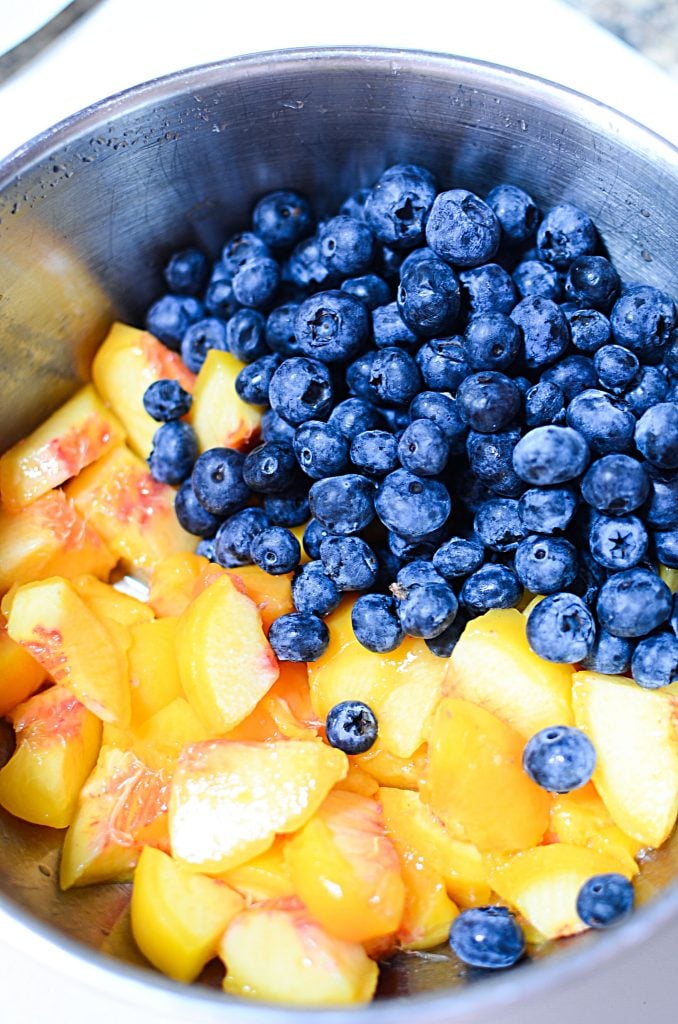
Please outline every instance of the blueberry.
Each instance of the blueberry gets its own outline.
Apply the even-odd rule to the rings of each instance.
[[[656,531],[654,535],[656,557],[661,564],[671,568],[678,568],[678,527],[673,527],[672,529],[664,531]]]
[[[513,242],[524,242],[533,236],[537,228],[540,217],[538,209],[532,197],[520,188],[511,184],[502,183],[491,190],[486,197],[486,201],[494,211],[500,223],[504,235]]]
[[[579,257],[572,262],[568,271],[566,285],[566,294],[568,299],[582,306],[588,306],[607,314],[619,294],[620,286],[619,276],[609,260],[601,256],[584,255]]]
[[[227,321],[239,308],[234,293],[231,279],[219,277],[212,280],[206,290],[204,303],[205,311],[211,315]]]
[[[162,423],[153,436],[152,449],[147,460],[152,478],[161,483],[178,485],[190,476],[198,453],[198,443],[194,430],[188,423],[178,420]]]
[[[678,681],[678,639],[673,633],[661,632],[641,640],[636,647],[631,660],[631,670],[633,678],[640,686],[650,689],[657,689]]]
[[[541,486],[564,483],[581,475],[589,461],[589,451],[587,443],[579,432],[569,427],[544,426],[535,428],[524,435],[516,445],[513,455],[513,463],[516,473],[528,483]]]
[[[264,441],[284,441],[292,444],[295,432],[295,428],[280,417],[272,409],[268,409],[262,414],[261,427],[261,436]]]
[[[398,572],[403,565],[403,560],[393,553],[387,545],[383,544],[379,544],[372,547],[378,559],[378,566],[377,575],[374,586],[377,591],[388,591],[396,577]]]
[[[605,392],[595,389],[588,389],[572,399],[567,408],[566,416],[568,425],[577,431],[585,440],[594,454],[604,455],[624,451],[632,445],[636,423],[632,413],[619,401]]]
[[[269,305],[273,298],[280,282],[280,268],[276,260],[269,256],[261,255],[256,255],[242,262],[236,271],[232,279],[233,292],[236,299],[243,306],[259,308]]]
[[[592,648],[595,638],[595,622],[591,613],[582,599],[572,593],[562,592],[547,596],[535,606],[528,618],[527,627],[527,638],[530,646],[536,654],[548,661],[563,663],[574,663],[583,660]]]
[[[332,579],[339,591],[360,591],[369,589],[375,583],[378,567],[378,562],[375,554],[366,542],[357,536],[329,536],[320,544],[320,556],[325,573]]]
[[[557,725],[542,729],[531,737],[524,748],[522,762],[524,771],[538,785],[549,792],[563,794],[582,788],[591,779],[596,763],[596,752],[589,738],[579,729],[564,725]]]
[[[368,594],[359,596],[351,610],[351,620],[354,633],[356,638],[362,646],[375,653],[388,653],[399,647],[404,638],[404,632],[400,622],[396,608],[396,603],[393,597],[379,594]]]
[[[263,196],[257,203],[253,211],[252,220],[255,232],[262,238],[265,243],[273,248],[283,248],[292,246],[309,233],[312,227],[312,215],[310,207],[305,198],[293,191],[279,190]]]
[[[259,531],[252,541],[250,548],[250,554],[252,562],[268,573],[274,575],[280,575],[293,571],[299,563],[300,555],[300,546],[295,536],[286,528],[279,526],[272,526]]]
[[[373,477],[382,477],[395,470],[398,466],[398,442],[395,436],[387,431],[381,430],[368,430],[356,435],[350,445],[350,459],[354,466],[361,472]]]
[[[357,474],[346,474],[339,476],[325,478],[314,483],[309,491],[309,497],[312,514],[330,532],[337,535],[348,535],[356,533],[365,528],[373,519],[375,510],[374,491],[374,483],[364,476]]]
[[[409,249],[422,243],[424,234],[424,225],[436,194],[435,180],[428,170],[412,165],[395,165],[384,173],[368,195],[364,207],[364,217],[377,238],[382,242],[400,249]]]
[[[537,296],[528,296],[516,305],[509,316],[521,328],[524,350],[523,356],[526,367],[533,370],[556,363],[567,349],[570,339],[570,332],[567,320],[559,306],[551,300]]]
[[[653,465],[662,469],[678,469],[678,403],[667,402],[658,404],[647,410],[638,421],[635,431],[636,446],[643,456]]]
[[[601,587],[597,604],[598,621],[603,628],[614,635],[626,638],[645,637],[668,619],[671,613],[672,599],[670,588],[653,572],[643,568],[635,568],[612,575]]]
[[[472,615],[481,615],[490,609],[515,607],[522,595],[523,589],[515,573],[507,567],[499,564],[486,564],[466,578],[460,593],[460,601]]]
[[[474,315],[467,325],[464,337],[466,354],[470,366],[475,370],[504,370],[511,366],[518,356],[521,348],[521,335],[518,327],[508,316],[497,312]]]
[[[432,252],[423,258],[411,263],[407,260],[403,265],[397,295],[398,308],[403,321],[415,334],[425,337],[432,337],[450,330],[456,323],[460,308],[460,294],[459,283],[453,270]]]
[[[483,563],[485,554],[483,543],[475,533],[466,538],[458,536],[452,537],[439,547],[433,556],[433,565],[436,571],[448,580],[463,578],[477,571]]]
[[[645,521],[656,529],[663,530],[678,524],[678,475],[671,473],[664,474],[650,468],[650,499],[645,512]]]
[[[156,421],[163,422],[178,420],[189,412],[192,404],[192,396],[174,379],[161,379],[153,382],[145,391],[143,397],[143,405],[146,412]]]
[[[650,489],[650,479],[643,464],[627,455],[616,454],[604,456],[592,463],[581,482],[581,492],[585,501],[599,512],[610,515],[626,515],[642,505],[648,496]]]
[[[170,259],[164,270],[164,276],[170,292],[179,295],[198,295],[202,290],[206,282],[208,274],[208,262],[203,253],[196,249],[186,249],[174,254]]]
[[[362,276],[345,279],[340,286],[341,291],[358,299],[365,305],[368,310],[373,311],[388,304],[391,296],[390,287],[384,279],[375,274],[367,274]]]
[[[314,614],[322,617],[335,610],[339,603],[341,598],[340,592],[333,580],[326,574],[321,561],[309,561],[297,569],[293,577],[291,588],[292,598],[295,608],[298,612]]]
[[[450,447],[450,452],[457,453],[463,451],[467,428],[459,413],[456,402],[453,398],[435,391],[422,391],[413,399],[409,409],[409,415],[412,422],[422,419],[432,421],[443,433]]]
[[[530,297],[546,299],[556,302],[560,302],[563,296],[563,281],[562,276],[551,264],[535,259],[529,259],[520,263],[513,272],[513,280],[521,297],[525,298]]]
[[[569,588],[571,592],[582,598],[586,606],[594,612],[601,587],[610,574],[593,559],[589,552],[580,548],[578,552],[579,570],[576,578]]]
[[[237,512],[249,503],[251,492],[244,482],[243,477],[244,456],[233,449],[228,448],[214,447],[204,452],[196,459],[192,475],[192,484],[197,498],[206,510],[216,516],[225,517]]]
[[[531,535],[521,542],[516,549],[514,562],[516,574],[524,587],[535,594],[548,595],[567,589],[577,576],[578,565],[576,549],[569,541],[561,537]]]
[[[464,338],[456,337],[437,339],[426,342],[421,347],[415,357],[426,387],[436,391],[455,391],[471,371],[466,354]]]
[[[409,404],[422,387],[421,376],[414,358],[402,349],[395,347],[386,347],[373,353],[373,358],[370,362],[365,396],[379,405],[398,406]]]
[[[298,309],[295,321],[295,334],[300,352],[324,363],[344,362],[355,357],[365,344],[369,333],[369,316],[366,307],[360,300],[349,294],[336,290],[316,293],[304,301]]]
[[[437,194],[430,211],[426,227],[426,239],[428,244],[443,260],[461,267],[472,267],[490,261],[497,251],[500,239],[500,224],[492,208],[475,194],[463,189],[455,189]]]
[[[408,636],[427,639],[433,638],[443,633],[454,620],[458,606],[457,598],[451,588],[442,579],[439,583],[431,582],[411,586],[399,603],[398,612],[403,629]]]
[[[227,348],[236,358],[245,363],[250,363],[263,356],[269,354],[269,347],[266,340],[266,319],[258,310],[243,308],[234,313],[227,323],[226,328],[226,340]]]
[[[543,426],[563,421],[565,401],[563,391],[559,386],[548,381],[542,381],[529,389],[525,396],[525,422],[528,427]]]
[[[669,383],[659,369],[654,366],[641,366],[638,373],[625,393],[624,398],[627,404],[636,417],[640,417],[649,409],[655,405],[665,402],[668,398],[669,388]]]
[[[382,408],[380,411],[383,417],[385,427],[393,433],[397,439],[404,429],[409,425],[410,421],[409,411],[407,407],[398,407],[394,408]]]
[[[413,349],[420,344],[421,339],[405,322],[400,313],[397,302],[391,302],[380,306],[371,311],[373,341],[377,348],[384,348],[393,346]]]
[[[673,596],[672,611],[668,621],[668,625],[674,636],[678,637],[678,591]]]
[[[369,189],[361,188],[350,194],[340,206],[340,213],[360,219],[364,219],[364,206],[370,191]]]
[[[222,248],[221,261],[224,275],[231,280],[241,265],[251,258],[259,256],[265,257],[271,255],[266,242],[260,236],[251,232],[241,232],[231,237]]]
[[[672,300],[667,294],[651,286],[637,285],[628,290],[615,302],[610,315],[612,330],[617,343],[635,352],[642,361],[654,362],[669,340],[676,319],[675,308]]]
[[[225,520],[218,529],[214,539],[214,560],[226,568],[232,568],[246,565],[252,562],[250,550],[252,543],[259,533],[271,525],[269,518],[261,508],[246,508]]]
[[[190,326],[203,316],[204,310],[202,303],[190,296],[165,295],[153,304],[148,310],[145,323],[146,329],[167,347],[174,351],[179,351],[183,337]]]
[[[306,523],[310,517],[310,507],[308,495],[305,490],[292,487],[286,491],[264,496],[263,505],[264,510],[274,525],[291,528]]]
[[[583,353],[590,354],[611,342],[611,326],[609,321],[603,313],[594,309],[584,308],[576,308],[566,314],[572,343],[577,350]]]
[[[448,659],[451,655],[463,632],[467,623],[467,616],[463,609],[459,609],[453,622],[440,634],[437,637],[425,639],[425,643],[429,651],[437,657]]]
[[[331,377],[327,366],[318,360],[301,357],[292,357],[283,361],[274,372],[269,385],[269,401],[272,408],[284,419],[296,426],[308,420],[321,418],[331,409],[333,398]]]
[[[329,643],[329,631],[322,619],[312,614],[296,612],[280,616],[271,625],[268,636],[268,642],[279,661],[314,662],[325,652]]]
[[[670,339],[664,351],[661,365],[666,369],[672,378],[678,378],[678,327],[673,331]]]
[[[215,542],[214,538],[204,538],[200,540],[195,549],[195,554],[206,558],[211,562],[216,562],[215,553]]]
[[[265,334],[266,343],[269,349],[283,356],[302,355],[294,330],[296,317],[300,304],[292,302],[278,306],[271,311],[266,319]]]
[[[349,460],[349,445],[347,439],[331,424],[316,420],[310,420],[297,428],[294,438],[294,452],[299,465],[306,474],[315,480],[341,473],[347,468]]]
[[[594,224],[587,214],[571,204],[563,204],[554,207],[545,215],[537,231],[537,245],[542,258],[552,263],[558,269],[566,269],[577,257],[593,254],[597,245],[597,238]]]
[[[489,263],[460,272],[459,276],[463,294],[467,301],[470,312],[474,315],[494,312],[508,314],[518,300],[517,289],[509,273],[496,263]]]
[[[303,536],[303,546],[306,553],[312,561],[320,559],[320,545],[325,538],[330,536],[330,532],[315,519],[311,518],[305,528]]]
[[[518,511],[518,503],[515,499],[503,498],[496,498],[485,501],[476,512],[474,519],[474,529],[484,546],[498,552],[505,552],[514,551],[525,535]]]
[[[576,903],[577,914],[587,926],[598,929],[605,928],[618,923],[631,912],[634,902],[634,891],[632,883],[624,876],[618,873],[612,872],[593,876],[587,880],[578,892]]]
[[[359,701],[344,701],[334,706],[328,714],[326,721],[326,738],[329,745],[352,755],[363,753],[371,748],[376,741],[378,730],[378,724],[374,713],[369,706]]]
[[[632,515],[616,518],[612,518],[602,515],[595,515],[590,528],[589,541],[591,554],[600,565],[615,571],[630,569],[637,565],[644,557],[648,544],[647,532],[641,520],[637,517]]]
[[[573,516],[577,506],[577,499],[574,493],[566,488],[555,488],[546,490],[539,488],[533,488],[525,492],[519,499],[519,515],[525,531],[544,534],[552,534],[564,531],[568,526]]]
[[[388,548],[392,556],[398,559],[401,564],[413,559],[426,558],[431,558],[437,548],[445,538],[446,530],[442,527],[413,540],[402,537],[392,531],[387,532]]]
[[[288,281],[300,288],[322,285],[329,276],[329,271],[321,255],[319,241],[316,235],[299,242],[283,265],[282,272],[283,281]]]
[[[175,500],[175,511],[178,522],[184,530],[194,535],[208,538],[214,535],[221,523],[221,518],[207,511],[197,499],[190,480],[186,480],[182,483],[177,492]]]
[[[633,650],[633,642],[628,639],[614,636],[603,629],[598,629],[595,641],[587,656],[582,662],[582,668],[592,671],[610,675],[625,674],[628,670]]]
[[[449,457],[449,445],[444,433],[431,419],[418,419],[409,424],[400,437],[397,448],[401,466],[406,470],[419,476],[435,476],[442,472],[446,465]]]
[[[338,403],[331,412],[328,422],[333,426],[350,441],[356,436],[364,431],[382,428],[384,424],[380,412],[368,402],[357,397],[353,397]]]
[[[281,359],[278,354],[263,356],[243,368],[238,375],[235,382],[236,392],[243,401],[256,405],[265,405],[268,401],[270,384],[275,372],[281,364]]]
[[[521,402],[521,394],[519,388],[506,375],[493,371],[485,371],[468,376],[460,386],[457,393],[457,408],[461,417],[473,430],[484,433],[493,433],[501,430],[510,425],[519,413]]]
[[[331,272],[341,276],[365,273],[372,263],[375,247],[374,235],[366,222],[349,216],[340,214],[325,222],[318,230],[318,240],[321,257]]]
[[[446,488],[440,482],[418,477],[400,468],[383,479],[374,503],[377,514],[386,527],[406,539],[417,541],[443,526],[449,516],[451,508],[450,496]]]
[[[454,953],[465,963],[481,969],[499,969],[511,967],[523,956],[525,949],[525,939],[521,928],[514,916],[508,909],[502,906],[484,906],[464,910],[455,918],[450,929],[449,942]]]
[[[494,493],[506,497],[518,497],[525,489],[525,483],[518,477],[513,468],[513,452],[520,437],[520,431],[516,429],[493,433],[479,433],[471,430],[468,435],[466,446],[469,464],[476,483],[480,482],[492,488]]]
[[[254,492],[263,494],[278,493],[288,487],[297,467],[297,463],[292,447],[286,441],[268,441],[258,446],[248,453],[244,460],[242,474],[245,484]]]
[[[615,344],[603,345],[594,355],[594,364],[600,385],[604,388],[614,393],[621,393],[632,384],[638,372],[640,364],[636,355],[628,349]]]

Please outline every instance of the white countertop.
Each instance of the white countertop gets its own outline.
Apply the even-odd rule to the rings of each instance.
[[[419,48],[444,51],[511,65],[569,86],[615,106],[678,144],[678,84],[625,45],[556,0],[447,0],[370,4],[364,0],[345,0],[336,7],[318,1],[290,0],[285,3],[234,4],[221,0],[196,0],[180,5],[169,0],[106,0],[0,89],[0,156],[7,153],[53,123],[88,104],[138,82],[185,67],[251,51],[319,44],[358,44]],[[493,1014],[492,1024],[546,1024],[569,1021],[579,1024],[638,1024],[642,1021],[664,1024],[676,1019],[670,987],[678,938],[678,924],[616,967],[613,963],[595,977],[553,995],[542,994],[518,1013]],[[112,991],[103,996],[87,982],[65,977],[58,962],[47,967],[35,960],[30,940],[13,949],[0,945],[3,1020],[10,1024],[119,1024],[122,1014],[126,1024],[180,1024],[170,1004],[157,1014],[146,1005],[132,1005]],[[38,22],[41,11],[64,6],[43,0],[22,0],[21,17],[5,18],[0,26],[0,52]]]

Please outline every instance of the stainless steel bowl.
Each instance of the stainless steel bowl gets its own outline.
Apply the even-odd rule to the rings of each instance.
[[[193,242],[215,254],[227,233],[244,226],[252,202],[267,189],[295,186],[314,197],[319,214],[331,210],[348,190],[370,183],[390,161],[415,161],[433,168],[442,184],[469,187],[482,194],[502,179],[526,187],[543,207],[565,199],[590,212],[620,273],[678,293],[678,151],[646,129],[592,100],[515,71],[452,57],[413,52],[337,48],[253,55],[183,72],[134,89],[85,110],[19,149],[0,166],[0,449],[7,446],[47,416],[87,375],[91,354],[113,316],[138,323],[147,304],[162,290],[161,267],[170,250]],[[639,983],[651,997],[665,951],[678,937],[678,842],[648,860],[638,885],[644,904],[626,925],[611,934],[581,936],[502,976],[465,983],[445,957],[408,956],[387,973],[383,999],[363,1010],[318,1014],[330,1022],[397,1022],[561,1020],[577,1003],[578,1021],[600,1019],[599,998],[622,1021],[635,966],[643,965]],[[0,818],[0,923],[4,939],[69,976],[81,978],[107,996],[189,1022],[225,1020],[296,1021],[300,1012],[233,1002],[206,985],[183,989],[148,971],[133,952],[126,915],[127,889],[118,885],[58,893],[55,880],[61,834]]]

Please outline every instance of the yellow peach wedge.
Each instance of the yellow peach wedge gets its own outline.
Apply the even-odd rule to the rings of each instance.
[[[17,744],[14,754],[0,772],[0,805],[23,820],[56,828],[66,828],[73,819],[81,788],[90,773],[98,755],[101,736],[101,722],[93,715],[64,687],[53,686],[18,706],[11,715]]]
[[[621,830],[644,846],[658,848],[673,830],[678,814],[678,733],[675,728],[675,697],[660,690],[645,689],[625,677],[604,675],[593,672],[579,672],[574,675],[573,702],[577,726],[589,736],[596,750],[597,758],[593,781],[613,821]]]
[[[179,674],[184,693],[198,715],[212,734],[227,733],[245,719],[276,680],[279,674],[278,663],[263,632],[259,612],[252,600],[239,591],[231,577],[225,574],[220,576],[195,598],[180,617],[177,625],[176,644]]]
[[[177,665],[176,642],[177,617],[169,616],[138,623],[130,627],[131,642],[128,654],[132,725],[138,725],[183,694]]]
[[[385,833],[381,807],[375,800],[353,793],[335,790],[327,798],[312,818],[287,844],[285,853],[297,894],[313,916],[329,934],[348,941],[363,942],[396,932],[402,919],[405,901],[405,888],[401,877],[399,859],[392,843]]]
[[[23,646],[53,680],[70,690],[85,706],[102,720],[124,727],[130,720],[130,701],[126,659],[116,638],[102,621],[91,611],[70,582],[59,577],[23,585],[13,593],[7,615],[7,627],[10,637]]]
[[[381,785],[416,791],[422,786],[427,771],[428,761],[428,746],[424,744],[409,758],[400,758],[384,750],[378,736],[375,744],[366,752],[351,758],[351,763],[357,766]]]
[[[161,850],[144,847],[134,873],[131,906],[132,931],[139,949],[156,968],[175,980],[188,983],[196,979],[207,962],[217,954],[219,942],[228,924],[245,906],[244,898],[222,881],[188,871]]]
[[[159,425],[145,410],[142,399],[146,388],[158,379],[174,378],[189,392],[193,390],[196,378],[186,367],[178,354],[171,351],[149,333],[118,322],[113,325],[97,352],[92,365],[92,377],[98,392],[117,415],[124,426],[131,446],[144,460],[150,454],[153,436]]]
[[[88,606],[97,616],[105,621],[111,620],[125,627],[133,627],[141,623],[148,623],[154,619],[154,613],[148,604],[89,574],[83,574],[72,579],[73,586]]]
[[[218,876],[226,883],[244,896],[248,904],[296,896],[290,869],[285,856],[285,847],[288,841],[287,837],[277,837],[271,847],[245,863]]]
[[[201,451],[214,447],[225,447],[241,449],[252,447],[260,436],[261,410],[243,401],[235,390],[235,380],[245,365],[229,352],[213,349],[208,352],[196,380],[190,417]]]
[[[6,452],[0,459],[0,496],[5,509],[15,512],[77,474],[83,469],[125,438],[124,429],[114,414],[104,406],[91,385],[86,385],[30,434]]]
[[[399,850],[401,875],[405,884],[406,897],[403,916],[396,934],[398,945],[407,950],[426,950],[446,941],[451,924],[459,912],[458,908],[448,895],[442,876],[427,864],[409,852]]]
[[[520,734],[487,710],[466,700],[447,697],[438,706],[431,733],[428,776],[421,794],[432,810],[449,828],[460,824],[468,839],[482,850],[506,851],[523,849],[538,843],[548,828],[551,797],[527,776],[522,767],[523,739]]]
[[[622,873],[629,877],[629,873],[621,871],[619,862],[614,858],[590,849],[564,843],[555,843],[525,850],[510,856],[490,857],[489,879],[493,888],[500,898],[518,911],[543,938],[550,939],[561,938],[578,933],[587,927],[577,914],[576,901],[581,886],[592,876],[612,872]]]
[[[197,582],[210,566],[209,560],[190,551],[180,551],[168,555],[157,563],[150,577],[148,603],[158,617],[171,616],[178,616],[186,609],[194,596],[193,592]]]
[[[526,617],[515,609],[491,611],[470,621],[452,653],[444,685],[445,694],[472,701],[496,715],[517,731],[527,740],[538,731],[555,723],[573,725],[571,701],[572,671],[571,666],[546,662],[531,651],[526,638]]]
[[[257,566],[253,565],[226,571],[256,605],[260,613],[264,630],[267,634],[273,621],[280,616],[294,611],[291,593],[291,574],[284,574],[275,576],[265,572]]]
[[[347,755],[320,742],[290,740],[266,743],[241,743],[224,740],[215,740],[184,747],[173,776],[170,806],[170,833],[173,854],[187,865],[210,874],[221,873],[245,863],[271,846],[277,833],[290,833],[299,829],[310,819],[334,784],[346,775]]]
[[[135,752],[145,764],[154,769],[166,768],[170,772],[174,770],[180,754],[185,746],[208,739],[211,736],[184,697],[178,696],[134,728],[131,733],[132,745]]]
[[[639,870],[635,858],[642,849],[642,844],[627,835],[615,824],[592,783],[588,784],[580,789],[554,797],[550,820],[550,833],[557,841],[586,847],[615,858],[620,862],[620,871],[632,878]]]
[[[8,715],[15,707],[34,693],[46,678],[46,673],[42,666],[33,658],[27,650],[9,637],[4,616],[0,615],[0,716]]]
[[[235,917],[227,928],[219,947],[219,955],[227,967],[224,988],[227,993],[284,1005],[322,1007],[347,1006],[369,1002],[375,990],[378,976],[377,965],[367,955],[362,945],[329,936],[311,917],[299,901],[290,900],[264,904],[247,909]]]

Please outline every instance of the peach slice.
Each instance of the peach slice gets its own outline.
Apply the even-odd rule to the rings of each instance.
[[[8,636],[5,618],[0,615],[0,716],[5,716],[37,690],[46,677],[45,670],[23,647]]]
[[[377,781],[381,785],[417,791],[422,784],[427,770],[428,760],[428,748],[425,743],[409,758],[400,758],[390,753],[383,748],[378,737],[376,742],[372,748],[363,754],[352,757],[351,762]]]
[[[403,917],[397,932],[397,941],[402,948],[410,950],[427,950],[447,940],[451,923],[459,913],[458,908],[448,895],[442,876],[425,863],[408,852],[399,850],[400,867],[406,890],[406,897]]]
[[[124,440],[125,432],[117,417],[104,406],[91,385],[86,385],[29,435],[11,448],[0,459],[0,494],[4,508],[14,512],[76,475],[112,447]]]
[[[621,830],[644,846],[658,848],[673,830],[678,814],[678,734],[675,728],[676,698],[659,690],[644,689],[625,677],[600,675],[594,672],[579,672],[574,675],[573,700],[577,726],[589,736],[596,750],[597,758],[593,781],[612,819]]]
[[[130,701],[126,659],[115,637],[104,624],[91,610],[68,581],[57,577],[20,586],[13,594],[8,612],[7,630],[11,638],[22,645],[54,681],[66,687],[91,711],[104,721],[126,726],[130,718]]]
[[[635,858],[643,848],[640,843],[624,833],[612,820],[593,784],[589,783],[584,787],[569,793],[555,796],[551,811],[550,832],[561,842],[586,847],[615,858],[620,862],[620,871],[632,878],[639,870]]]
[[[132,724],[138,725],[163,708],[176,698],[183,695],[177,663],[176,646],[177,617],[167,617],[139,623],[130,627],[131,644],[128,653]]]
[[[227,993],[284,1005],[326,1007],[361,1004],[369,1002],[375,990],[378,977],[377,965],[369,958],[360,944],[347,942],[328,935],[311,917],[300,902],[289,899],[246,909],[231,921],[220,944],[219,953],[227,968],[223,986]]]
[[[174,489],[152,478],[144,462],[122,444],[86,468],[67,485],[66,493],[82,516],[91,523],[117,557],[121,559],[126,570],[145,579],[162,559],[172,552],[193,549],[198,541],[180,527],[174,511]]]
[[[88,571],[101,578],[107,577],[117,560],[94,529],[77,511],[61,490],[53,490],[42,496],[18,513],[11,513],[0,508],[0,592],[5,592],[11,585],[25,583],[55,575],[71,577]]]
[[[175,980],[188,983],[196,979],[207,962],[216,956],[219,942],[228,924],[245,906],[244,898],[222,881],[188,871],[162,851],[148,846],[142,850],[134,875],[131,904],[131,919],[133,935],[141,951],[156,968]]]
[[[252,565],[226,571],[234,579],[254,602],[261,615],[263,627],[266,635],[273,621],[280,616],[294,611],[291,593],[291,574],[274,576],[265,572],[257,566]]]
[[[489,873],[490,883],[500,898],[519,911],[543,938],[554,939],[576,934],[587,927],[577,914],[576,901],[579,889],[591,876],[611,872],[620,872],[620,863],[614,858],[590,849],[563,843],[557,843],[525,850],[510,856],[489,858],[491,864]]]
[[[133,749],[145,764],[154,769],[164,768],[173,771],[183,748],[187,745],[209,739],[210,735],[186,700],[180,695],[149,717],[132,731],[131,736]]]
[[[570,725],[574,722],[571,703],[572,670],[570,666],[546,662],[531,651],[526,638],[526,617],[515,609],[491,611],[469,622],[451,656],[444,686],[446,695],[462,698],[484,707],[516,730],[527,740],[538,731],[555,723]]]
[[[434,813],[450,826],[461,825],[468,839],[482,850],[520,850],[538,843],[548,827],[551,797],[527,776],[522,767],[523,738],[513,729],[490,712],[466,700],[447,697],[439,704],[431,733],[428,777],[421,794]]]
[[[431,717],[440,698],[443,678],[447,667],[446,661],[433,655],[422,640],[407,637],[396,651],[386,654],[375,654],[365,649],[355,638],[351,624],[351,610],[355,599],[347,598],[327,619],[330,635],[330,642],[324,654],[309,666],[309,681],[312,703],[318,717],[324,720],[332,706],[346,700],[361,700],[373,709],[378,720],[380,748],[399,758],[409,759],[426,739]]]
[[[488,881],[487,869],[482,853],[472,844],[454,837],[430,810],[417,793],[383,786],[377,794],[383,808],[386,831],[401,856],[430,868],[441,877],[448,893],[457,905],[464,907],[480,906],[489,902],[491,890]]]
[[[284,852],[288,841],[286,837],[277,837],[271,847],[245,863],[220,875],[225,882],[244,896],[249,904],[275,899],[291,897],[296,895],[291,873]]]
[[[98,392],[117,415],[126,429],[130,444],[141,458],[147,458],[151,449],[153,435],[160,425],[145,412],[142,400],[147,387],[159,379],[171,378],[177,380],[189,392],[193,390],[196,378],[186,367],[178,354],[171,351],[149,333],[121,323],[116,322],[96,353],[92,366],[92,377]]]
[[[329,934],[348,941],[363,942],[393,933],[397,930],[402,918],[405,900],[405,888],[401,877],[399,859],[392,843],[385,833],[381,807],[375,800],[352,793],[338,790],[331,792],[313,817],[287,844],[285,854],[289,864],[296,892],[313,916]]]
[[[83,574],[72,579],[73,586],[91,610],[103,621],[111,620],[125,627],[133,627],[141,623],[147,623],[155,618],[153,610],[145,603],[101,580],[90,574]]]
[[[146,844],[168,851],[167,813],[169,794],[169,778],[165,772],[152,770],[131,751],[103,745],[93,772],[81,790],[77,811],[66,835],[61,857],[60,884],[62,889],[102,882],[130,880],[142,849]]]
[[[227,733],[247,717],[278,677],[278,663],[263,633],[259,612],[251,599],[239,591],[230,576],[224,574],[212,582],[189,606],[179,619],[177,627],[177,652],[179,675],[186,697],[212,734]]]
[[[258,439],[260,432],[261,410],[243,401],[235,389],[235,380],[244,365],[230,353],[213,349],[208,352],[196,380],[190,419],[197,436],[201,452],[213,447],[225,447],[241,449],[251,447]]]
[[[224,740],[214,740],[184,747],[173,778],[170,806],[170,833],[173,854],[187,865],[210,874],[223,872],[246,862],[271,846],[276,834],[296,831],[312,816],[334,784],[346,775],[347,755],[318,741],[284,741],[265,743],[241,743]]]
[[[180,551],[168,555],[156,564],[150,577],[148,604],[158,616],[178,616],[188,607],[194,595],[193,591],[200,578],[210,567],[209,560],[190,551]]]
[[[101,737],[101,723],[65,687],[53,686],[18,706],[11,716],[16,735],[17,747],[12,757],[0,772],[0,804],[11,813],[24,820],[57,828],[67,828],[74,815],[81,788],[96,761]]]

